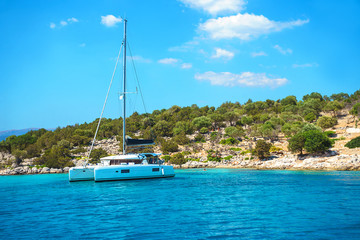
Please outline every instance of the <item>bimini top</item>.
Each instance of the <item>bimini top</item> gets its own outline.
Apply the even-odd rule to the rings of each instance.
[[[126,146],[129,147],[137,147],[142,146],[155,145],[155,142],[153,140],[149,139],[133,139],[127,136],[126,136],[125,140],[126,142]]]

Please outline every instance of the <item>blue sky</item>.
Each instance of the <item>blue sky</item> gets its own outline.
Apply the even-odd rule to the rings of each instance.
[[[0,0],[0,110],[0,131],[33,127],[51,128],[92,121],[99,116],[123,36],[122,15],[128,19],[128,38],[148,111],[170,107],[174,105],[187,106],[192,104],[217,106],[226,101],[245,103],[250,98],[254,100],[279,99],[289,95],[302,96],[313,91],[328,95],[340,92],[352,93],[360,88],[359,79],[360,67],[360,2],[356,0],[338,1],[312,0],[293,1],[283,0],[163,0],[151,1],[129,0],[106,0],[102,1],[88,0],[54,0],[50,1]],[[121,91],[121,70],[116,76],[104,117],[118,118],[122,111],[118,96]],[[144,112],[139,95],[133,94],[129,99],[129,113],[135,110]],[[131,60],[128,64],[129,86],[128,91],[136,91]]]

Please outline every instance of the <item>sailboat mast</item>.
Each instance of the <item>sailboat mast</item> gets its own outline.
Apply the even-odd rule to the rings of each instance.
[[[123,19],[124,23],[124,33],[123,50],[124,50],[123,55],[124,59],[123,60],[123,99],[123,155],[127,154],[126,153],[126,145],[125,141],[126,131],[126,45],[127,41],[126,36],[126,32],[127,20],[125,19]]]

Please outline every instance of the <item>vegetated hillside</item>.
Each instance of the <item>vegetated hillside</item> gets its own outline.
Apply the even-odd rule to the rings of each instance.
[[[174,106],[168,109],[156,110],[149,114],[139,114],[135,112],[127,119],[126,134],[134,138],[152,138],[156,140],[157,146],[154,150],[159,150],[166,154],[171,153],[179,153],[163,157],[174,162],[183,162],[197,154],[206,150],[207,159],[218,161],[229,158],[224,157],[223,151],[231,151],[235,154],[250,154],[249,158],[260,157],[268,157],[268,151],[277,152],[290,150],[295,153],[316,153],[325,151],[332,145],[336,148],[342,148],[348,140],[345,135],[340,138],[333,138],[338,133],[324,131],[340,124],[356,127],[360,113],[360,90],[350,95],[344,93],[334,94],[329,97],[316,92],[306,95],[300,101],[293,95],[276,101],[270,100],[253,102],[250,98],[245,104],[226,102],[217,108],[208,106],[202,107],[195,105],[184,107]],[[25,159],[33,158],[33,164],[51,167],[64,167],[73,165],[75,157],[84,156],[94,135],[98,119],[90,123],[78,124],[50,131],[43,129],[32,131],[20,136],[10,136],[4,141],[0,142],[0,152],[9,153],[14,156],[11,161],[7,158],[2,160],[2,166],[8,166],[13,161],[18,165]],[[121,151],[121,145],[117,143],[122,141],[122,118],[117,119],[103,119],[97,138],[99,140],[117,137],[116,143]],[[102,156],[114,152],[107,149],[105,144],[103,149],[97,149],[92,156],[93,160],[97,160]],[[266,143],[257,141],[259,138],[264,139]]]

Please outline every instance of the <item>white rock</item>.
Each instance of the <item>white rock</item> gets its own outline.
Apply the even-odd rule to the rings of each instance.
[[[49,173],[50,169],[51,168],[45,167],[43,169],[42,167],[41,173]]]
[[[346,131],[348,133],[360,133],[360,128],[347,128]]]

